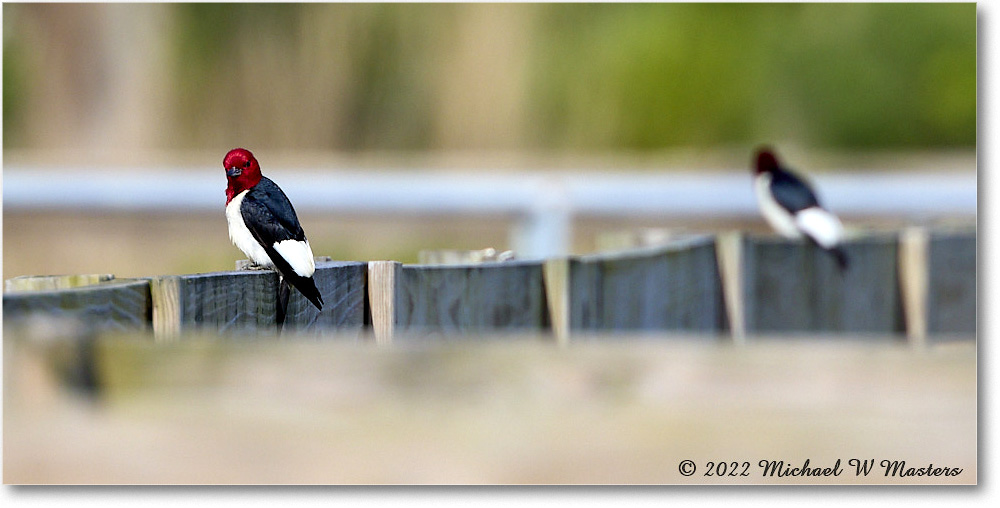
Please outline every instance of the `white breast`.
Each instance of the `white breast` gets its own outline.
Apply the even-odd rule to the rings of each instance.
[[[226,206],[226,214],[228,223],[230,239],[245,255],[255,263],[261,266],[268,267],[273,267],[273,263],[263,248],[257,241],[246,226],[242,216],[240,208],[243,200],[249,190],[244,190],[233,198]]]
[[[795,218],[783,207],[775,200],[770,190],[770,185],[772,177],[770,173],[761,173],[755,177],[755,189],[761,214],[773,229],[780,234],[788,238],[800,238],[801,234],[796,224]]]

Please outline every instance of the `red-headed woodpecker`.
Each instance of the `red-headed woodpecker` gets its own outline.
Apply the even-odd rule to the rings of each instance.
[[[286,281],[299,290],[314,305],[322,311],[323,299],[312,278],[315,271],[314,257],[307,239],[290,202],[281,189],[271,180],[262,176],[258,162],[249,150],[237,148],[228,152],[223,160],[228,182],[226,212],[231,241],[257,266],[273,268],[278,271],[283,283]]]
[[[755,159],[755,189],[760,210],[766,221],[781,235],[788,238],[801,238],[803,235],[820,247],[833,255],[841,269],[846,269],[848,262],[847,256],[839,245],[843,237],[843,226],[838,218],[820,205],[815,194],[809,185],[780,164],[775,155],[769,148],[763,147],[757,151]]]

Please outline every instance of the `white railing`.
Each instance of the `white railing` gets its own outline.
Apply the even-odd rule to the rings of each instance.
[[[507,171],[469,173],[408,170],[348,171],[275,170],[269,173],[292,199],[297,209],[339,214],[472,215],[502,215],[517,219],[513,245],[521,257],[531,258],[556,256],[568,253],[573,217],[619,218],[623,217],[706,218],[737,218],[757,215],[749,171],[672,172],[668,173],[564,171],[511,172]],[[225,177],[217,167],[194,171],[177,171],[164,168],[135,168],[125,171],[64,167],[4,167],[2,204],[5,211],[25,211],[46,209],[126,211],[197,212],[222,210],[224,203]],[[917,173],[885,172],[810,174],[824,204],[844,216],[882,216],[922,221],[937,217],[977,216],[977,176],[967,172]]]

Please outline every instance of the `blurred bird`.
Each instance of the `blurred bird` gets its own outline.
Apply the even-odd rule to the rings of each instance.
[[[285,305],[288,297],[287,283],[297,288],[317,309],[322,310],[323,299],[312,278],[315,271],[315,265],[313,253],[291,203],[281,189],[271,180],[262,176],[259,164],[251,152],[240,147],[228,152],[223,160],[228,182],[226,212],[230,237],[233,243],[258,266],[277,269],[281,283],[279,324],[283,321]]]
[[[778,233],[787,238],[801,238],[803,235],[811,241],[834,256],[839,267],[842,271],[848,267],[848,258],[839,245],[843,237],[843,226],[838,218],[820,205],[813,191],[809,185],[780,164],[772,150],[766,146],[757,150],[755,161],[755,188],[761,213],[766,220]]]

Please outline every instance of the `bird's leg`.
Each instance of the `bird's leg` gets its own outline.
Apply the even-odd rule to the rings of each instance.
[[[290,284],[279,274],[279,280],[278,297],[276,313],[276,321],[278,332],[281,332],[286,316],[287,310],[287,306],[290,295]]]
[[[248,259],[236,260],[236,269],[243,271],[258,271],[269,270],[271,267],[266,267],[258,264],[251,260]]]

